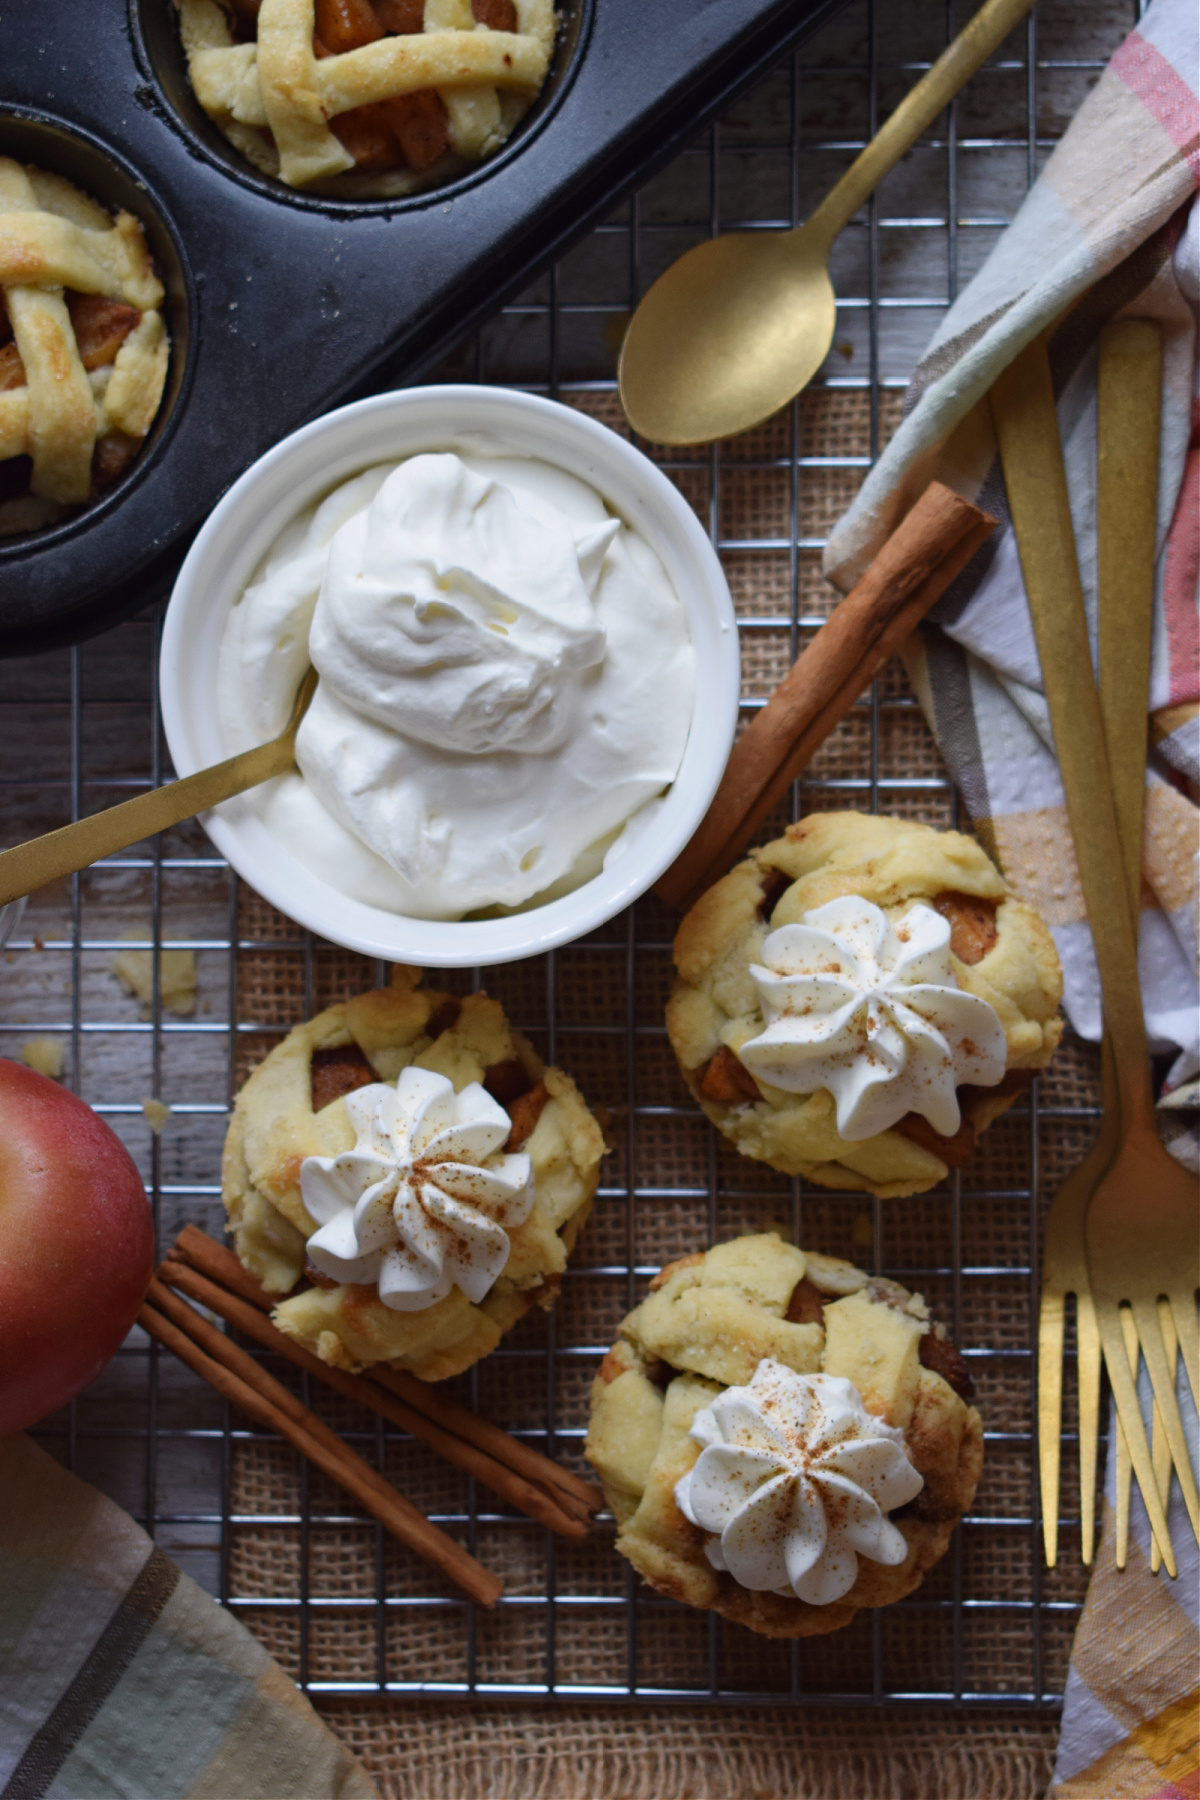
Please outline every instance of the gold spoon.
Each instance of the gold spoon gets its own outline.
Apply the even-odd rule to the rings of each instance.
[[[880,181],[1030,9],[1034,0],[989,0],[905,98],[805,225],[794,230],[730,234],[698,245],[673,264],[648,291],[635,312],[624,339],[618,373],[622,403],[635,430],[648,439],[669,445],[705,442],[749,429],[785,405],[810,381],[828,353],[835,327],[835,298],[826,263],[833,241]]]
[[[155,834],[275,776],[288,772],[295,766],[295,735],[317,685],[317,673],[311,667],[300,686],[288,725],[276,739],[179,780],[148,791],[122,803],[0,853],[0,906]]]

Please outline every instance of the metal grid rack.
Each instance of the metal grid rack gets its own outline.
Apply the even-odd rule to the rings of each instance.
[[[669,964],[670,915],[651,898],[593,939],[515,973],[509,1010],[547,1056],[577,1070],[588,1044],[609,1043],[620,1075],[608,1095],[621,1152],[601,1189],[602,1256],[585,1235],[555,1320],[511,1341],[461,1384],[467,1402],[487,1405],[486,1367],[509,1358],[541,1386],[540,1408],[504,1420],[556,1455],[579,1455],[586,1380],[608,1341],[578,1336],[571,1296],[606,1288],[620,1317],[658,1266],[644,1256],[639,1218],[666,1205],[693,1245],[769,1219],[933,1293],[980,1377],[1009,1395],[988,1432],[988,1456],[1016,1471],[993,1510],[982,1493],[937,1578],[897,1609],[917,1634],[893,1637],[891,1619],[865,1619],[856,1658],[837,1660],[835,1639],[784,1647],[769,1666],[731,1659],[728,1628],[706,1617],[684,1663],[651,1653],[678,1608],[647,1593],[613,1557],[589,1592],[539,1534],[535,1580],[516,1581],[487,1627],[452,1591],[415,1594],[391,1582],[381,1533],[371,1543],[372,1579],[347,1596],[327,1591],[315,1567],[329,1533],[363,1525],[301,1472],[283,1510],[237,1512],[235,1462],[257,1435],[136,1330],[98,1383],[35,1434],[53,1453],[126,1505],[180,1564],[257,1628],[309,1691],[670,1699],[768,1704],[1055,1706],[1083,1587],[1068,1552],[1052,1583],[1040,1569],[1031,1419],[1037,1234],[1046,1130],[1079,1151],[1096,1110],[1085,1082],[1035,1096],[1010,1126],[1024,1176],[968,1190],[960,1176],[932,1201],[939,1253],[914,1264],[887,1206],[776,1180],[772,1188],[709,1137],[683,1176],[644,1178],[645,1147],[658,1131],[702,1128],[682,1092],[643,1073],[668,1061],[658,1000]],[[801,405],[764,437],[663,461],[705,518],[739,597],[747,713],[762,699],[831,603],[815,572],[827,517],[840,510],[895,417],[897,396],[940,313],[988,251],[1101,65],[1132,21],[1132,0],[1076,8],[1041,6],[843,236],[836,253],[838,339],[820,383],[858,406],[858,445],[827,453]],[[163,1245],[187,1218],[220,1231],[219,1156],[228,1102],[246,1067],[288,1028],[238,1001],[248,957],[290,957],[302,1017],[320,1004],[347,961],[302,933],[266,929],[194,823],[36,896],[0,961],[0,1050],[18,1056],[27,1039],[48,1035],[65,1050],[64,1078],[120,1132],[143,1169]],[[621,326],[640,290],[689,243],[720,229],[772,228],[799,220],[966,15],[967,6],[856,1],[453,358],[443,372],[548,392],[617,422],[611,369]],[[168,778],[153,681],[160,619],[148,614],[79,649],[0,667],[0,769],[9,842]],[[896,810],[951,825],[958,807],[941,765],[895,757],[896,732],[923,730],[903,681],[885,675],[855,713],[856,759],[815,766],[792,796],[792,815],[831,804]],[[192,1016],[169,1010],[169,968],[152,955],[148,1001],[126,995],[110,973],[116,951],[194,951],[200,980]],[[244,1592],[233,1562],[238,1531],[291,1533],[299,1572],[287,1593]],[[481,1553],[524,1526],[467,1487],[431,1513]],[[453,1657],[433,1681],[395,1651],[431,1608],[462,1621]],[[1006,1295],[1020,1322],[1002,1341],[974,1342],[975,1294]],[[580,1019],[577,956],[603,969],[613,1000],[603,1019]],[[728,502],[749,471],[773,483],[775,513],[765,522]],[[355,1656],[339,1669],[322,1649],[330,1621],[351,1616],[362,1625]],[[358,1418],[341,1428],[382,1466],[402,1435]],[[1001,1251],[977,1220],[1000,1208],[1011,1226]],[[147,1096],[167,1100],[173,1116],[155,1136],[142,1105]]]

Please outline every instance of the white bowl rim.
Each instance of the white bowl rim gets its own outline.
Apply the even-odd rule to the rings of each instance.
[[[728,586],[710,539],[683,495],[637,447],[579,409],[517,389],[470,384],[437,384],[393,390],[333,410],[291,434],[256,461],[224,495],[197,534],[175,581],[164,622],[159,669],[163,727],[176,771],[181,777],[223,756],[209,684],[201,696],[195,681],[198,639],[208,641],[210,670],[229,606],[290,515],[361,468],[420,452],[422,443],[351,451],[318,462],[311,456],[317,445],[349,443],[356,431],[418,428],[424,413],[445,413],[445,424],[420,432],[424,449],[444,448],[491,436],[498,454],[512,434],[546,438],[540,452],[529,443],[508,443],[508,452],[552,459],[558,448],[561,466],[591,482],[610,505],[652,542],[681,594],[697,656],[697,688],[689,737],[679,773],[667,794],[657,829],[572,893],[523,913],[488,920],[444,921],[411,918],[346,897],[293,855],[243,801],[235,800],[200,818],[209,837],[239,875],[286,915],[329,941],[376,958],[433,967],[483,966],[537,955],[593,932],[647,891],[677,856],[702,818],[722,777],[736,725],[740,680],[737,622]],[[300,471],[281,498],[256,513],[257,497],[280,486],[292,468]],[[597,475],[579,467],[590,458],[603,468]]]

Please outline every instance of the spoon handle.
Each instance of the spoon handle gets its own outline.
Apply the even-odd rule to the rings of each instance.
[[[83,868],[294,767],[296,720],[292,720],[281,737],[179,780],[151,790],[71,824],[0,853],[0,905],[31,892],[64,875]]]
[[[983,62],[1001,45],[1012,29],[1031,9],[1034,0],[988,0],[899,105],[807,222],[804,233],[831,243],[877,186]]]

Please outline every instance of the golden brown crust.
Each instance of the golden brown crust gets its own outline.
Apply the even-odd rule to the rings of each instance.
[[[54,523],[70,508],[94,499],[136,454],[158,411],[166,378],[169,348],[161,310],[165,290],[155,274],[141,225],[127,212],[113,216],[63,178],[0,156],[0,210],[7,218],[0,239],[0,342],[11,337],[0,354],[0,465],[8,464],[0,507],[0,538]]]
[[[800,821],[778,840],[756,851],[704,894],[681,923],[674,943],[678,979],[666,1011],[668,1033],[687,1083],[706,1114],[743,1154],[822,1185],[894,1197],[925,1191],[970,1158],[977,1135],[1014,1101],[1022,1081],[1048,1062],[1060,1037],[1061,973],[1051,936],[1037,914],[1009,893],[1002,878],[975,839],[902,820],[850,813],[829,813]],[[735,1078],[739,1048],[763,1028],[759,996],[749,971],[768,932],[831,900],[858,893],[895,917],[917,900],[933,905],[952,921],[951,958],[958,985],[992,1005],[1006,1033],[1008,1073],[999,1087],[960,1089],[963,1129],[947,1140],[914,1115],[872,1138],[849,1144],[838,1135],[831,1094],[794,1095],[759,1082],[755,1091]]]
[[[499,1003],[482,993],[459,997],[397,985],[361,994],[296,1027],[249,1077],[235,1103],[223,1159],[223,1193],[240,1260],[272,1291],[287,1296],[273,1314],[277,1325],[332,1364],[352,1369],[383,1360],[433,1381],[453,1375],[485,1355],[531,1306],[553,1304],[569,1252],[592,1204],[605,1145],[598,1127],[569,1075],[543,1066],[530,1044],[510,1027]],[[307,1155],[335,1156],[355,1142],[342,1087],[331,1098],[322,1068],[346,1079],[360,1074],[364,1059],[372,1079],[392,1082],[410,1064],[444,1074],[458,1090],[503,1067],[508,1091],[519,1084],[522,1095],[508,1106],[534,1170],[535,1200],[528,1219],[510,1232],[509,1262],[488,1295],[476,1306],[457,1289],[422,1312],[401,1313],[381,1305],[374,1287],[318,1283],[292,1293],[305,1267],[305,1242],[315,1228],[300,1198],[300,1166]]]
[[[651,1284],[647,1298],[624,1322],[595,1379],[586,1454],[597,1469],[618,1525],[617,1548],[654,1588],[688,1605],[717,1612],[765,1636],[792,1637],[824,1634],[848,1624],[860,1608],[889,1605],[911,1593],[948,1546],[955,1525],[972,1501],[982,1467],[983,1439],[981,1417],[925,1359],[920,1350],[936,1332],[921,1297],[836,1259],[800,1251],[772,1233],[738,1239],[666,1266]],[[904,1563],[888,1567],[860,1557],[856,1582],[842,1601],[818,1608],[791,1597],[747,1590],[706,1560],[706,1534],[687,1520],[674,1501],[674,1488],[699,1453],[688,1432],[696,1412],[732,1381],[747,1381],[764,1353],[800,1371],[844,1374],[856,1384],[868,1410],[904,1430],[907,1451],[925,1484],[917,1499],[891,1516],[909,1546]],[[798,1289],[821,1296],[823,1321],[790,1322]],[[938,1341],[957,1358],[943,1332]]]
[[[232,22],[217,0],[176,0],[191,84],[201,105],[236,149],[260,170],[298,188],[314,187],[350,198],[389,197],[447,178],[492,153],[503,143],[542,87],[558,23],[550,0],[491,0],[479,13],[465,0],[440,0],[427,21],[423,4],[373,6],[359,0],[267,0],[255,11],[239,4]]]

